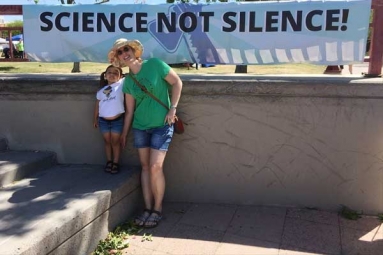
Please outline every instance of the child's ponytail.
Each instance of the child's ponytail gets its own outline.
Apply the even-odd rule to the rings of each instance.
[[[105,75],[106,71],[105,71],[101,73],[100,77],[99,88],[103,88],[104,86],[108,84],[108,82],[105,78]]]

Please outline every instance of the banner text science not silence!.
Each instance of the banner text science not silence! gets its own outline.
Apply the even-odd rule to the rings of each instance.
[[[157,13],[156,20],[148,20],[148,14],[144,12],[128,13],[119,14],[111,13],[107,15],[103,13],[85,12],[61,12],[56,14],[47,11],[40,14],[39,18],[41,32],[48,32],[54,29],[63,32],[129,32],[144,33],[148,32],[148,24],[155,22],[157,32],[164,32],[169,33],[176,32],[177,29],[187,33],[200,29],[204,32],[210,32],[210,19],[215,17],[215,12],[188,12],[178,13],[174,12],[166,13]],[[319,9],[306,11],[302,10],[294,11],[265,11],[259,13],[255,11],[225,12],[220,18],[222,21],[221,32],[232,32],[279,32],[292,31],[296,32],[305,31],[313,32],[324,31],[346,31],[349,11],[348,9],[340,9],[322,10]]]

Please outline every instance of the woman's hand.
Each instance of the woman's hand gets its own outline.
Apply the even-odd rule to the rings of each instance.
[[[167,123],[170,127],[175,121],[175,116],[176,118],[175,112],[176,114],[176,108],[170,108],[170,109],[165,117],[164,124]]]
[[[126,135],[121,135],[120,140],[121,148],[124,149],[125,149],[126,145]]]
[[[97,129],[98,127],[98,121],[96,120],[94,120],[93,125],[93,127]]]

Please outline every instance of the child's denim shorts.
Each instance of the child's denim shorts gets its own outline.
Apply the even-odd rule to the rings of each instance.
[[[166,124],[167,125],[165,125],[161,127],[144,130],[141,130],[133,128],[134,140],[134,147],[137,148],[150,148],[163,151],[168,151],[168,148],[172,139],[174,131],[174,129],[173,125],[170,126]]]
[[[100,116],[98,122],[99,124],[99,128],[102,133],[114,133],[121,134],[123,129],[124,121],[124,114],[113,120],[108,120],[101,117]]]

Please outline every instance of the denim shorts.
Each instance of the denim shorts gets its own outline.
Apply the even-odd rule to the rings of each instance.
[[[174,131],[174,129],[173,125],[169,126],[170,125],[164,125],[163,127],[159,127],[145,130],[141,130],[133,128],[134,140],[134,147],[137,148],[150,148],[163,151],[168,151],[168,148],[172,139]]]
[[[98,122],[100,131],[103,133],[114,133],[121,134],[123,129],[124,121],[124,113],[117,118],[113,120],[108,120],[101,117],[99,117]]]

